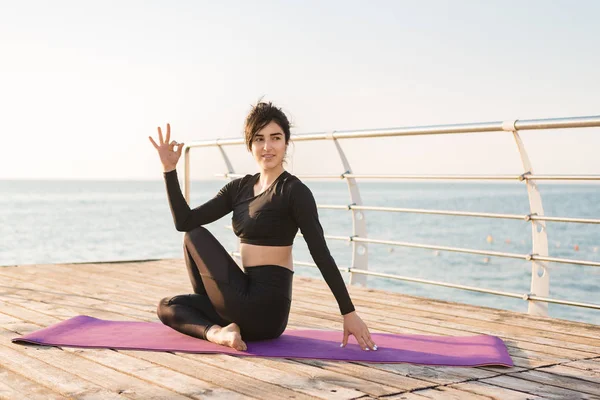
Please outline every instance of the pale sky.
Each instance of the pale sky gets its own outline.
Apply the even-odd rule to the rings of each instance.
[[[159,158],[146,136],[156,134],[156,127],[171,122],[173,139],[183,142],[206,139],[240,137],[247,112],[260,96],[281,106],[295,124],[294,133],[526,119],[600,115],[600,2],[596,1],[277,1],[28,1],[0,0],[0,107],[2,138],[0,149],[0,179],[162,179]],[[506,133],[487,135],[462,135],[341,142],[356,173],[438,173],[475,174],[523,172],[513,139]],[[536,173],[551,174],[600,174],[600,128],[522,133]],[[311,145],[298,143],[289,169],[295,173],[343,173],[332,143],[318,142]],[[210,177],[224,168],[216,150],[193,151],[194,178]],[[253,159],[241,147],[230,152],[239,173],[254,171]]]

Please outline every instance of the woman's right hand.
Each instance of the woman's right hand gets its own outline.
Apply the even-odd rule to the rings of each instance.
[[[163,140],[162,132],[160,127],[158,127],[158,132],[159,144],[156,143],[150,135],[149,139],[155,148],[157,150],[164,168],[164,172],[167,172],[176,169],[176,165],[181,155],[184,143],[178,143],[175,141],[168,142],[170,141],[170,124],[167,124],[166,140]],[[173,151],[175,146],[179,146],[178,147],[177,151]]]

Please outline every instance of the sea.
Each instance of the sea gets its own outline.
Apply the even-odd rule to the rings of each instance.
[[[14,265],[182,258],[182,233],[175,230],[162,180],[150,181],[0,180],[0,267]],[[523,220],[512,220],[368,211],[364,213],[369,238],[525,254],[532,253],[531,223]],[[530,291],[531,261],[377,244],[368,244],[369,270],[379,272],[524,294]],[[435,182],[381,182],[359,181],[359,188],[364,205],[529,215],[529,204],[524,183]],[[412,295],[523,312],[527,312],[527,302],[519,299],[371,276],[367,280],[367,286]],[[539,184],[545,215],[600,219],[600,186],[587,184]],[[546,222],[550,256],[600,262],[600,225],[573,223]],[[550,282],[550,298],[600,304],[600,268],[550,262],[548,270]],[[306,181],[320,205],[346,205],[350,203],[348,187],[345,182]],[[351,211],[319,209],[320,219],[326,234],[344,236],[352,235]],[[600,310],[549,304],[549,316],[600,325]],[[231,214],[206,226],[229,251],[238,251],[238,241],[230,228]],[[213,197],[227,181],[191,181],[191,208]],[[339,267],[351,266],[352,246],[346,241],[328,240],[328,246]],[[312,261],[303,237],[296,237],[293,253],[295,261]],[[320,277],[319,269],[295,265],[295,275]],[[348,283],[348,273],[342,273]]]

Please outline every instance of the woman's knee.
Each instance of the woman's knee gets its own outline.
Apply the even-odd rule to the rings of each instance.
[[[201,226],[197,227],[190,231],[186,232],[185,232],[184,236],[184,240],[183,238],[185,244],[192,243],[197,243],[203,239],[207,238],[208,237],[212,237],[212,235],[205,227]]]

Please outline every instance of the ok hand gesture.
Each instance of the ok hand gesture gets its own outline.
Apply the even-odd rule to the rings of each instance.
[[[175,141],[170,141],[170,124],[167,124],[166,140],[163,140],[162,132],[160,127],[158,127],[158,134],[159,144],[157,144],[150,135],[149,139],[155,148],[157,150],[165,172],[167,172],[176,169],[176,165],[181,155],[184,143],[178,143]],[[173,150],[175,146],[178,146],[177,151]]]

